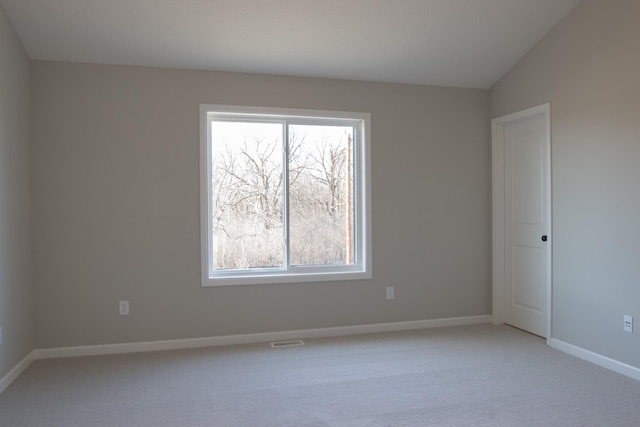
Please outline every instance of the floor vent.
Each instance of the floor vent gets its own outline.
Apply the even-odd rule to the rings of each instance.
[[[295,346],[300,346],[305,344],[302,340],[290,340],[292,341],[287,341],[271,342],[271,346],[274,348],[288,347]]]

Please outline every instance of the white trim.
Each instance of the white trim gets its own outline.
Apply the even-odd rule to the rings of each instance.
[[[470,325],[492,322],[492,315],[479,315],[475,316],[375,324],[339,327],[238,335],[158,341],[100,345],[36,349],[23,358],[12,370],[0,379],[0,393],[7,389],[10,384],[36,360],[43,359],[116,354],[209,347],[239,344],[264,343],[275,341],[297,339],[306,339],[376,333]],[[552,348],[637,380],[640,380],[640,368],[629,365],[553,338],[546,341]]]
[[[200,199],[201,283],[202,287],[217,286],[274,284],[310,282],[361,280],[372,279],[371,161],[371,113],[283,108],[273,108],[249,106],[202,104],[199,109],[200,131]],[[354,212],[354,265],[299,266],[292,268],[287,261],[287,254],[284,255],[284,266],[280,269],[253,269],[249,271],[231,270],[211,271],[213,249],[211,239],[212,215],[210,211],[212,203],[210,191],[211,175],[211,120],[225,118],[231,119],[241,117],[252,120],[282,121],[284,127],[288,123],[312,124],[340,124],[352,126],[357,130],[354,139]],[[286,211],[283,220],[288,223]]]
[[[27,369],[34,360],[58,358],[105,355],[195,348],[242,344],[263,343],[299,339],[306,339],[354,335],[372,333],[388,332],[479,324],[491,322],[491,315],[473,316],[375,324],[340,327],[299,330],[265,333],[250,334],[184,339],[127,343],[37,349],[32,351],[0,380],[0,394],[4,391],[19,375]]]
[[[20,374],[26,370],[36,358],[35,355],[35,351],[32,351],[26,356],[13,368],[7,373],[4,377],[0,378],[0,393],[7,389],[11,383],[17,379]]]
[[[275,341],[280,341],[354,335],[372,333],[388,332],[478,324],[491,322],[491,315],[474,316],[389,323],[374,324],[340,327],[299,330],[263,333],[171,340],[113,344],[39,349],[34,351],[36,359],[41,359],[116,354],[181,349],[270,342]]]
[[[551,147],[550,102],[535,107],[496,118],[492,120],[492,271],[493,312],[492,321],[495,325],[505,323],[505,276],[505,190],[504,125],[514,121],[538,115],[544,115],[546,124],[546,135],[547,189],[547,202],[548,238],[549,246],[547,252],[547,281],[546,333],[547,345],[552,337],[552,258],[553,244],[552,219]]]
[[[551,347],[555,349],[610,370],[632,378],[636,380],[640,380],[640,368],[635,367],[599,354],[565,342],[554,338],[547,341]]]

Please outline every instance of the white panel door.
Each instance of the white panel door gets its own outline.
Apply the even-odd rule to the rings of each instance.
[[[505,198],[505,321],[509,324],[541,336],[546,336],[547,320],[548,235],[547,201],[548,197],[547,130],[546,115],[538,114],[503,123],[505,172],[504,180]]]
[[[544,337],[551,338],[551,256],[550,233],[551,227],[550,146],[550,104],[540,106],[492,120],[493,208],[493,315],[495,324],[506,323]]]

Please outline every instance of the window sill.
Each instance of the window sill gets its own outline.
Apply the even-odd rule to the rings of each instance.
[[[253,285],[276,284],[297,283],[316,282],[339,281],[364,280],[373,278],[371,272],[363,271],[324,272],[300,273],[299,272],[288,274],[284,272],[279,272],[275,274],[255,274],[255,273],[244,275],[241,274],[206,278],[202,279],[202,287],[230,286],[243,285]]]

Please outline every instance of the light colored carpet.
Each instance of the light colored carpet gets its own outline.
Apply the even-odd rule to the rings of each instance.
[[[640,382],[606,370],[549,348],[542,339],[507,326],[478,325],[474,326],[308,340],[305,346],[273,349],[268,344],[36,361],[0,397],[0,426],[119,426],[516,426],[640,426]]]

